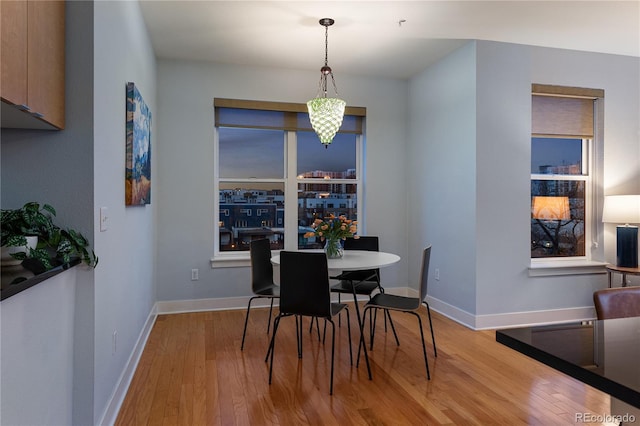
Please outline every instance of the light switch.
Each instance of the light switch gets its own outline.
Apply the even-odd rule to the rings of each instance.
[[[101,207],[100,210],[100,231],[103,232],[107,230],[108,228],[108,224],[109,220],[108,215],[108,211],[107,207]]]

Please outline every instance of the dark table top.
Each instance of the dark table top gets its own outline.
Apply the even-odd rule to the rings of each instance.
[[[539,326],[499,330],[495,333],[497,341],[524,354],[633,406],[640,408],[640,317],[614,319],[545,326]]]

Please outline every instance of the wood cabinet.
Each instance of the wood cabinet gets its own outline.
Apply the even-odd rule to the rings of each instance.
[[[2,101],[2,127],[63,129],[65,122],[65,2],[61,1],[14,0],[0,2],[1,58],[1,71],[0,94]]]

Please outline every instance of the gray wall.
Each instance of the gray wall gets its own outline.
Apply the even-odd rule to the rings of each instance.
[[[214,97],[294,102],[303,103],[315,94],[318,76],[315,72],[234,66],[210,63],[160,60],[158,70],[157,158],[158,164],[158,224],[157,231],[158,245],[157,296],[160,301],[239,297],[250,295],[249,268],[211,268],[210,261],[213,255],[214,219],[213,167]],[[403,154],[405,150],[406,82],[398,80],[367,78],[344,75],[335,69],[335,76],[341,95],[349,105],[367,107],[366,162],[365,167],[366,231],[380,236],[381,249],[399,254],[404,260],[382,271],[383,279],[388,286],[406,286],[406,223],[404,216],[407,195],[404,189],[406,178]],[[200,281],[190,281],[192,267],[200,269]],[[246,306],[246,300],[242,300],[238,306]]]
[[[30,200],[48,203],[56,207],[59,225],[71,227],[83,233],[93,246],[95,242],[93,231],[94,224],[93,193],[94,168],[93,159],[94,148],[93,139],[93,4],[89,2],[68,2],[66,9],[66,125],[64,131],[37,131],[2,129],[1,140],[2,160],[2,208],[15,208]],[[78,266],[75,283],[64,287],[66,300],[73,301],[75,313],[73,329],[73,394],[67,396],[72,400],[74,422],[92,423],[93,417],[94,351],[93,343],[94,306],[94,271]],[[37,321],[40,315],[47,316],[45,320],[62,325],[67,323],[25,303],[23,315],[36,317],[32,321]],[[30,411],[33,403],[36,407],[43,402],[24,399],[20,402],[24,405],[13,406],[20,411]],[[2,370],[23,369],[28,372],[31,368],[26,357],[21,365],[6,365],[3,361]],[[50,368],[55,369],[59,367],[52,357]],[[62,318],[67,314],[59,311]]]
[[[73,423],[80,425],[96,424],[105,416],[112,396],[154,305],[155,205],[137,208],[124,208],[125,87],[127,80],[136,82],[152,112],[156,111],[155,60],[137,2],[67,2],[66,11],[66,129],[61,131],[2,130],[2,208],[13,208],[32,200],[49,203],[57,209],[60,224],[78,229],[89,238],[100,260],[96,270],[77,266],[75,282],[64,286],[64,300],[73,302],[73,395],[68,396],[73,402]],[[63,326],[69,312],[43,311],[29,303],[21,304],[22,314],[36,322],[42,319]],[[48,405],[53,402],[23,398],[12,408],[19,412],[34,411],[30,404]],[[101,205],[109,208],[110,229],[99,233],[98,214]],[[2,364],[2,373],[10,369],[30,369],[29,358],[21,365]],[[48,360],[53,374],[60,366],[52,355]],[[113,331],[117,331],[117,349],[114,354],[112,342]],[[61,311],[67,309],[63,303],[53,301]],[[49,391],[62,393],[63,389],[52,387]],[[39,423],[26,417],[32,425]]]
[[[473,266],[476,256],[475,238],[476,232],[476,96],[475,43],[469,43],[412,79],[409,85],[409,142],[407,150],[408,180],[407,221],[409,225],[408,241],[410,254],[409,271],[412,287],[417,289],[422,248],[432,243],[430,270],[429,294],[469,313],[475,313],[476,287],[476,271]],[[434,273],[437,268],[440,274],[440,280],[436,282]]]
[[[155,268],[156,242],[155,238],[158,184],[156,179],[161,173],[155,160],[157,127],[156,74],[155,58],[137,2],[96,1],[95,5],[94,72],[94,168],[94,210],[99,217],[99,207],[108,207],[109,229],[100,233],[96,217],[95,236],[96,250],[100,255],[100,264],[95,273],[95,365],[94,408],[96,421],[104,416],[105,407],[118,383],[155,303]],[[134,82],[152,113],[151,146],[152,172],[152,186],[151,205],[130,207],[124,207],[126,82]],[[117,333],[115,354],[113,348],[113,333]]]
[[[639,59],[635,58],[481,41],[470,43],[414,78],[409,83],[410,127],[409,158],[423,157],[427,165],[423,171],[411,165],[411,173],[417,173],[428,185],[424,192],[410,191],[418,196],[408,199],[408,211],[426,210],[426,225],[420,233],[409,234],[409,251],[415,254],[427,240],[434,244],[430,293],[439,307],[462,322],[475,327],[484,327],[503,316],[500,321],[514,324],[528,317],[554,319],[551,310],[583,312],[591,307],[593,290],[606,286],[605,275],[582,275],[529,277],[529,261],[530,92],[532,83],[598,88],[605,89],[603,194],[640,193],[640,157],[638,135],[640,111],[638,104],[639,82]],[[593,248],[594,260],[615,261],[614,229],[607,224],[597,238],[599,248]],[[415,277],[419,261],[412,258],[409,267],[410,277]],[[434,268],[440,268],[440,282],[433,279]],[[461,90],[465,99],[451,108]]]

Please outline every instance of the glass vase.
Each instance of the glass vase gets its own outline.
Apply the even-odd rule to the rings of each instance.
[[[325,241],[324,251],[328,259],[335,259],[343,257],[344,249],[341,243],[340,239],[328,239],[328,237]]]

